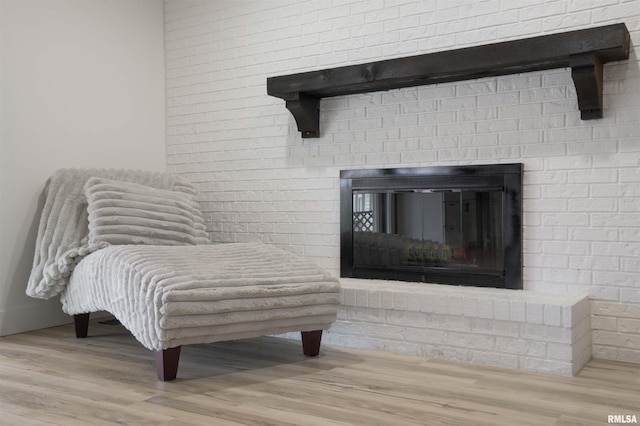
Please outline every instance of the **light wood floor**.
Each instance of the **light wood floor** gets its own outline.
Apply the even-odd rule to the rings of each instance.
[[[601,361],[591,361],[576,378],[529,373],[430,359],[323,345],[320,357],[304,358],[299,342],[269,337],[241,341],[183,347],[177,381],[165,383],[156,380],[152,353],[141,346],[120,326],[99,324],[93,320],[86,339],[76,339],[71,325],[52,328],[0,338],[0,425],[56,424],[63,425],[322,425],[606,425],[609,415],[635,415],[640,422],[640,365]]]

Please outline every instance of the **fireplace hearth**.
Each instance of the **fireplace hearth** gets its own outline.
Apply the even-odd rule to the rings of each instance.
[[[341,277],[425,282],[468,286],[522,289],[522,196],[522,164],[495,164],[414,168],[341,170]]]

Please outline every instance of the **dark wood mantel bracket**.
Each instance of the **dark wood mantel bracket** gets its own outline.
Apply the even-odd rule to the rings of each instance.
[[[578,55],[571,55],[570,60],[571,74],[576,90],[578,103],[578,107],[581,112],[581,119],[586,120],[603,118],[603,63],[595,53],[587,53]]]
[[[303,138],[319,138],[319,103],[322,98],[465,80],[543,70],[570,67],[577,94],[579,108],[583,120],[603,118],[603,63],[629,59],[630,36],[625,23],[611,25],[498,43],[362,64],[267,78],[267,94],[286,100],[286,107],[294,117]]]
[[[295,119],[299,130],[301,133],[303,138],[317,138],[320,136],[319,131],[319,108],[320,98],[307,95],[301,92],[294,92],[290,97],[286,99],[286,107],[291,113]]]

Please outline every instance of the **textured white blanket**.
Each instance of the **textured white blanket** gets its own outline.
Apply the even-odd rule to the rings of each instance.
[[[310,262],[283,249],[256,243],[238,243],[201,246],[111,246],[91,254],[78,264],[61,298],[64,311],[71,315],[102,310],[110,311],[148,349],[156,350],[194,343],[204,343],[288,332],[327,329],[335,319],[339,307],[340,284],[337,280]]]
[[[106,246],[106,244],[90,244],[88,238],[88,223],[87,202],[84,193],[84,185],[89,178],[94,176],[136,183],[160,189],[180,191],[189,194],[195,194],[190,183],[171,174],[132,170],[100,169],[60,169],[48,181],[45,190],[45,202],[40,221],[33,265],[26,292],[31,297],[48,299],[58,294],[64,289],[75,266],[83,257],[94,251]]]

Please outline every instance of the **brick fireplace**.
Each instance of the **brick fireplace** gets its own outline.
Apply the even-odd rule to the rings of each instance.
[[[563,294],[515,290],[495,289],[357,279],[343,279],[342,309],[339,314],[339,318],[325,338],[325,342],[347,346],[405,353],[531,371],[563,375],[575,375],[592,356],[592,345],[589,297],[585,294]]]
[[[510,290],[387,282],[386,286],[344,278],[344,308],[339,321],[326,335],[327,342],[569,374],[591,353],[598,358],[640,363],[640,172],[640,76],[637,57],[640,15],[638,1],[595,4],[558,0],[541,5],[502,0],[482,2],[344,2],[339,5],[309,2],[255,2],[243,3],[207,2],[196,5],[170,0],[166,2],[167,168],[197,184],[211,237],[215,242],[254,241],[276,244],[308,258],[340,276],[340,170],[523,163],[522,289],[514,300]],[[322,99],[318,139],[303,139],[283,101],[266,94],[265,80],[270,77],[485,44],[624,22],[628,25],[633,49],[629,60],[604,65],[603,118],[582,122],[570,69],[559,69]]]
[[[409,353],[525,370],[566,375],[576,374],[591,357],[591,331],[588,295],[562,294],[522,291],[521,261],[522,205],[522,164],[499,164],[395,169],[362,169],[341,171],[340,208],[342,307],[339,318],[326,337],[328,342],[348,346]]]

